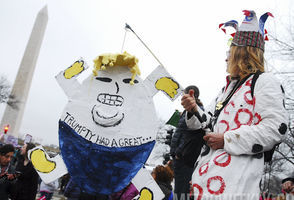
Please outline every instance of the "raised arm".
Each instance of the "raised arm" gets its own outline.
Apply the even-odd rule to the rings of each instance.
[[[88,68],[88,67],[84,60],[81,57],[81,59],[75,62],[69,67],[63,71],[56,75],[56,77],[55,77],[60,86],[68,97],[70,98],[73,94],[76,91],[74,90],[80,86],[80,84],[76,78],[76,77],[86,69]]]

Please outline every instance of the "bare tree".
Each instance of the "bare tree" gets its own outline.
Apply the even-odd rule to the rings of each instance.
[[[274,162],[284,161],[294,166],[294,123],[294,77],[294,37],[285,38],[285,42],[279,39],[272,36],[273,40],[278,48],[279,47],[280,51],[276,50],[274,52],[280,52],[280,57],[277,53],[275,59],[285,59],[285,58],[289,59],[288,64],[292,63],[292,67],[289,69],[287,67],[285,71],[275,72],[281,81],[283,86],[286,98],[284,104],[285,107],[289,113],[290,120],[288,125],[289,131],[286,138],[282,144],[276,149],[276,153],[274,158]],[[286,59],[281,61],[286,62]],[[286,40],[291,39],[290,42]],[[294,34],[294,30],[293,32],[290,34]]]
[[[0,103],[6,103],[10,106],[15,109],[19,108],[18,107],[17,105],[19,101],[15,98],[15,96],[10,94],[11,91],[11,87],[8,81],[4,76],[0,76]]]
[[[279,21],[279,27],[274,31],[269,34],[269,45],[267,45],[266,58],[269,70],[273,72],[277,76],[281,82],[285,93],[286,98],[284,103],[285,109],[289,112],[290,120],[288,126],[289,130],[284,141],[277,147],[274,154],[273,159],[270,163],[266,165],[264,172],[264,177],[263,181],[261,185],[261,190],[269,192],[275,194],[281,193],[281,182],[282,176],[288,176],[294,173],[293,169],[294,165],[294,96],[294,27],[290,25],[294,18],[289,17],[288,23],[284,24],[282,22],[283,20]]]

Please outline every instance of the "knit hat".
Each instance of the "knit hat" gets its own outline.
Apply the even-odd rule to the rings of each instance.
[[[236,33],[231,34],[233,38],[231,45],[232,46],[250,46],[259,48],[264,51],[264,40],[268,40],[267,36],[267,32],[264,28],[264,24],[268,17],[269,16],[273,17],[273,15],[269,12],[268,12],[264,14],[260,17],[259,21],[257,20],[256,13],[253,11],[243,10],[245,17],[245,18],[239,28],[238,27],[238,22],[234,20],[229,21],[225,23],[220,24],[219,27],[220,28],[226,33],[226,29],[225,28],[229,26],[233,27],[236,31]]]

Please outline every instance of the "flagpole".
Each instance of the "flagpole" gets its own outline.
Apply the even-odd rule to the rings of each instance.
[[[155,55],[149,48],[142,40],[134,31],[126,22],[125,27],[125,29],[128,29],[134,33],[134,34],[141,42],[147,49],[152,55],[159,63],[162,67],[164,67],[162,63],[160,61]]]

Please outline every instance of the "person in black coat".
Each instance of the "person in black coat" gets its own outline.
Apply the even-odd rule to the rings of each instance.
[[[197,130],[188,130],[185,120],[185,110],[181,115],[179,122],[176,128],[175,132],[172,137],[170,153],[173,159],[174,172],[175,180],[175,184],[174,195],[177,196],[177,199],[182,199],[184,200],[189,199],[190,187],[189,181],[190,182],[193,171],[194,162],[195,162],[201,150],[202,146],[204,142],[202,138],[205,133],[198,133]],[[188,93],[190,89],[194,90],[194,95],[197,103],[199,107],[203,109],[203,105],[199,99],[199,90],[196,86],[192,85],[185,88],[184,93]],[[187,148],[187,141],[188,141],[196,136],[200,138],[201,141],[197,142],[199,146],[194,145],[191,150]],[[186,152],[188,151],[192,151],[194,152]],[[189,155],[183,155],[184,153]]]
[[[35,200],[36,198],[37,189],[38,185],[38,179],[39,177],[31,162],[29,161],[28,157],[27,152],[35,147],[35,145],[31,143],[29,143],[24,145],[21,149],[21,153],[22,157],[17,161],[16,170],[17,171],[21,173],[17,180],[13,194],[11,199],[14,200]]]
[[[3,200],[8,200],[8,198],[12,191],[14,182],[15,182],[17,175],[15,172],[13,167],[10,163],[12,158],[13,158],[14,152],[14,148],[12,145],[8,144],[7,144],[0,147],[0,199]]]

